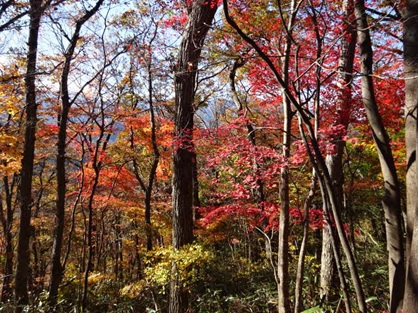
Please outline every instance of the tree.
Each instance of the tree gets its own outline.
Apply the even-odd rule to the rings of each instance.
[[[178,249],[185,245],[190,244],[193,240],[193,170],[194,154],[193,135],[194,99],[199,61],[205,38],[214,18],[218,5],[216,1],[203,2],[199,0],[194,0],[187,5],[188,19],[185,28],[174,70],[175,80],[175,138],[173,168],[173,249]],[[179,284],[176,275],[175,263],[173,269],[174,276],[170,288],[170,298],[169,313],[175,313],[185,312],[188,306],[187,294]]]
[[[356,34],[355,29],[352,24],[354,17],[353,5],[347,0],[343,4],[344,17],[343,18],[343,35],[341,39],[341,45],[337,78],[338,82],[337,91],[338,96],[337,101],[337,115],[333,123],[333,127],[342,127],[342,131],[336,134],[333,139],[333,143],[335,147],[332,152],[326,155],[326,161],[332,183],[335,189],[340,208],[344,207],[343,194],[344,179],[343,166],[343,158],[345,143],[343,137],[347,132],[350,121],[350,116],[352,101],[351,89],[354,58],[355,54]],[[335,263],[333,255],[332,243],[330,225],[326,225],[323,230],[322,249],[321,259],[320,294],[322,300],[326,301],[330,300],[333,277],[335,273]]]
[[[403,244],[401,222],[401,201],[400,186],[393,157],[389,138],[378,110],[375,94],[372,75],[373,73],[373,54],[368,22],[363,0],[356,0],[355,5],[355,12],[361,59],[362,86],[361,89],[363,102],[372,131],[373,136],[378,152],[382,174],[384,178],[384,197],[382,203],[384,211],[388,254],[389,278],[389,285],[391,297],[390,302],[390,312],[400,312],[402,307],[402,298],[405,279],[404,250]]]
[[[37,114],[36,87],[35,83],[37,68],[38,40],[41,18],[47,6],[51,1],[45,3],[41,0],[30,0],[30,20],[27,59],[27,64],[25,81],[26,95],[26,122],[21,175],[20,195],[21,199],[19,233],[19,238],[17,252],[17,263],[15,285],[16,313],[22,312],[25,306],[29,303],[29,299],[27,286],[29,277],[30,254],[29,241],[31,234],[31,227],[30,223],[31,217],[32,193],[32,181],[34,157],[35,145],[35,136],[37,120]]]
[[[407,219],[406,223],[407,239],[407,260],[406,283],[404,297],[403,312],[414,312],[418,306],[418,254],[413,250],[418,242],[418,220],[417,216],[418,212],[418,185],[417,180],[418,166],[417,157],[418,141],[417,137],[418,125],[418,108],[417,104],[418,92],[418,2],[414,0],[410,0],[406,2],[406,13],[404,19],[404,44],[405,90],[405,102],[406,110],[405,114],[406,118],[405,122],[406,142],[407,164],[406,182],[407,202]]]
[[[57,172],[57,184],[56,225],[54,235],[54,241],[52,253],[52,262],[51,277],[49,289],[49,299],[51,307],[55,306],[59,286],[63,272],[63,268],[61,262],[61,254],[63,241],[65,217],[66,189],[66,171],[65,173],[66,164],[67,126],[70,108],[75,99],[70,99],[68,84],[68,80],[71,64],[78,41],[80,37],[80,31],[83,25],[98,11],[104,0],[99,0],[92,9],[88,10],[83,16],[76,21],[74,33],[70,39],[69,45],[65,54],[65,58],[64,65],[61,77],[61,94],[62,102],[61,111],[59,115],[59,119],[58,147],[56,164]]]

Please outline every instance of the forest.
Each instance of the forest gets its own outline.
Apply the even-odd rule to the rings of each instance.
[[[157,0],[143,1],[113,0],[0,0],[0,312],[230,313],[418,312],[418,227],[418,186],[416,153],[418,145],[418,0]]]

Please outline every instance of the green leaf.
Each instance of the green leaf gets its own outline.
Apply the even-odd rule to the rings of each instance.
[[[367,303],[368,303],[372,301],[376,301],[379,299],[375,296],[373,296],[368,298],[364,301]]]
[[[303,311],[300,313],[322,313],[324,312],[321,307],[317,306]]]

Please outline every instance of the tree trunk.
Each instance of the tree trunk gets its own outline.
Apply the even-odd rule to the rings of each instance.
[[[318,145],[316,141],[312,148],[315,150],[315,155],[309,146],[308,140],[305,132],[303,128],[304,121],[303,123],[301,116],[299,116],[299,124],[300,132],[312,164],[319,181],[323,201],[324,219],[328,226],[333,224],[331,220],[335,221],[336,227],[329,227],[329,244],[331,245],[336,266],[341,286],[341,292],[343,293],[346,310],[347,313],[351,311],[351,304],[349,298],[348,288],[343,270],[342,264],[337,243],[338,243],[338,238],[342,244],[343,249],[346,255],[351,274],[358,298],[359,307],[364,308],[365,304],[364,297],[351,251],[348,245],[347,239],[344,235],[341,221],[339,215],[340,211],[336,204],[335,196],[332,189],[326,165],[319,152]],[[317,163],[314,156],[316,155],[320,156]]]
[[[2,218],[3,234],[5,242],[5,262],[3,276],[4,276],[2,285],[0,302],[4,303],[12,300],[12,294],[13,296],[12,288],[13,266],[13,258],[14,254],[13,249],[13,238],[12,231],[13,219],[13,215],[14,211],[12,203],[13,191],[17,177],[17,175],[13,175],[12,183],[9,185],[9,180],[7,176],[3,177],[3,182],[5,193],[6,212],[4,212],[2,199],[0,195],[0,205]]]
[[[412,251],[418,244],[418,163],[416,159],[417,155],[418,141],[418,63],[418,0],[406,0],[406,15],[404,21],[404,54],[406,87],[405,91],[406,109],[406,122],[405,126],[406,136],[407,167],[406,182],[407,206],[407,265],[406,284],[404,297],[403,312],[410,313],[415,312],[418,307],[418,253]]]
[[[374,91],[373,80],[372,76],[373,70],[373,54],[368,22],[364,4],[364,0],[356,0],[355,5],[355,11],[361,58],[361,68],[362,94],[363,102],[377,149],[382,173],[384,180],[384,197],[382,203],[385,215],[385,222],[386,234],[388,257],[390,297],[390,311],[395,312],[400,311],[402,307],[402,296],[404,292],[405,276],[404,252],[401,223],[401,207],[400,184],[397,176],[396,169],[390,145],[390,139],[384,127],[381,116],[379,113]]]
[[[356,32],[351,22],[354,20],[354,8],[350,0],[343,1],[344,19],[344,35],[341,39],[341,46],[339,62],[339,71],[337,79],[338,86],[337,109],[338,116],[334,124],[343,126],[345,131],[348,129],[351,109],[351,88],[356,39]],[[323,235],[321,261],[320,290],[321,301],[329,302],[330,298],[333,289],[332,282],[334,277],[335,267],[333,256],[331,240],[330,226],[326,225],[322,232]],[[344,181],[343,166],[343,157],[345,142],[343,139],[344,134],[338,134],[334,140],[335,149],[335,153],[326,155],[326,162],[334,189],[336,193],[337,200],[340,208],[344,208],[343,201],[343,185]]]
[[[280,210],[279,227],[278,258],[278,313],[286,313],[290,312],[289,272],[289,208],[290,204],[289,199],[289,167],[285,166],[281,171],[280,186]],[[287,98],[284,98],[284,123],[283,146],[283,154],[286,159],[289,157],[290,143],[290,127],[291,123],[290,110],[290,104]]]
[[[58,123],[59,127],[57,149],[56,169],[57,171],[57,193],[54,237],[52,253],[52,265],[48,299],[51,307],[55,307],[59,286],[64,269],[61,263],[61,253],[62,249],[65,219],[66,180],[66,171],[65,173],[67,126],[69,112],[73,101],[70,101],[68,86],[68,80],[71,63],[80,34],[81,27],[91,17],[97,12],[104,0],[99,0],[94,7],[86,12],[76,23],[75,30],[65,55],[65,60],[63,70],[61,77],[61,93],[62,103]]]
[[[151,200],[153,187],[157,169],[160,157],[156,136],[156,125],[154,109],[153,94],[153,87],[152,64],[152,55],[148,64],[148,97],[150,117],[151,131],[151,138],[153,149],[153,160],[149,175],[147,187],[145,193],[145,219],[147,230],[147,251],[152,251],[152,235],[151,212]],[[150,43],[152,44],[153,39]]]
[[[289,194],[289,182],[290,180],[289,167],[287,164],[281,169],[280,182],[280,189],[279,193],[280,201],[280,211],[278,237],[278,263],[277,267],[278,283],[278,313],[290,313],[290,294],[289,285],[290,281],[289,276],[289,223],[290,219],[289,214],[290,203]],[[283,53],[284,58],[283,60],[282,73],[285,87],[289,82],[290,52],[292,47],[293,39],[291,38],[297,11],[297,0],[292,0],[290,4],[290,16],[287,23],[286,42]],[[291,112],[291,102],[284,89],[282,93],[283,101],[283,131],[282,146],[283,144],[282,155],[286,161],[290,156],[291,132],[291,123],[293,115]],[[283,25],[287,22],[283,18]]]
[[[193,167],[194,157],[193,134],[194,99],[198,64],[205,38],[217,10],[217,2],[194,0],[188,6],[188,21],[185,27],[175,70],[175,138],[173,168],[173,249],[178,249],[185,245],[190,244],[193,240]],[[174,313],[185,312],[188,306],[187,294],[179,283],[175,264],[173,264],[173,281],[171,282],[169,312]]]
[[[35,83],[36,75],[37,59],[38,39],[41,17],[43,13],[42,0],[30,0],[30,17],[27,62],[27,71],[25,79],[26,99],[26,123],[21,175],[20,195],[21,199],[18,246],[17,251],[17,264],[15,282],[16,313],[20,313],[29,302],[28,288],[27,287],[29,276],[30,254],[29,244],[31,233],[30,220],[31,222],[32,182],[34,159],[35,142],[36,138],[35,134],[36,130],[37,116],[36,89]]]
[[[310,222],[309,215],[309,210],[311,209],[313,200],[317,189],[317,179],[314,171],[313,173],[311,187],[309,192],[305,200],[304,205],[303,233],[302,243],[301,241],[300,248],[297,269],[295,288],[295,298],[294,313],[298,313],[302,311],[303,307],[303,282],[305,266],[305,259],[307,248],[309,236],[309,226]]]

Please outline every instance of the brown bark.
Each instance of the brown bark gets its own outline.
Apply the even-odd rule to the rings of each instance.
[[[5,242],[5,260],[3,276],[3,280],[1,292],[1,297],[0,302],[4,303],[8,301],[12,300],[13,291],[12,290],[13,264],[13,259],[14,255],[13,248],[13,237],[12,230],[14,209],[12,204],[13,192],[17,177],[17,175],[14,175],[11,184],[7,176],[3,177],[3,184],[5,192],[5,199],[6,209],[4,213],[2,196],[0,194],[0,203],[1,219],[3,230],[3,234]]]
[[[176,141],[174,149],[173,168],[173,248],[178,249],[185,245],[190,244],[193,240],[193,167],[194,157],[193,134],[194,99],[198,64],[205,38],[217,10],[217,2],[194,0],[188,6],[188,21],[185,27],[175,70],[175,135]],[[173,264],[173,281],[171,282],[169,312],[174,313],[185,312],[188,306],[187,294],[179,283],[175,264]]]
[[[289,225],[290,221],[289,210],[290,206],[289,191],[289,186],[290,178],[289,167],[287,164],[281,169],[280,182],[280,189],[279,193],[280,201],[280,212],[278,238],[278,263],[277,267],[278,285],[278,313],[284,313],[291,312],[290,304],[289,273]],[[286,161],[290,156],[291,132],[291,124],[293,115],[291,111],[291,102],[284,90],[284,86],[288,86],[289,82],[290,52],[293,44],[292,31],[294,26],[296,15],[298,11],[298,0],[292,0],[290,4],[290,16],[287,22],[285,19],[280,6],[279,8],[283,24],[287,24],[286,35],[286,40],[283,55],[282,76],[284,85],[282,85],[283,91],[283,122],[282,155]]]
[[[148,179],[147,187],[145,193],[145,219],[147,230],[147,249],[148,251],[152,250],[152,235],[151,212],[151,200],[153,187],[160,156],[156,138],[156,124],[154,111],[153,92],[152,60],[152,55],[148,64],[148,92],[149,100],[148,98],[149,106],[151,130],[151,138],[153,149],[153,160]],[[154,35],[154,39],[157,32],[156,28]],[[153,38],[150,43],[152,45]]]
[[[65,55],[65,60],[63,70],[61,77],[61,95],[62,99],[59,120],[58,144],[56,165],[57,175],[57,192],[55,225],[53,246],[52,253],[52,265],[48,299],[51,307],[55,307],[59,285],[61,281],[64,268],[61,263],[61,253],[62,249],[65,219],[66,182],[66,173],[65,168],[66,164],[66,149],[67,125],[70,109],[73,102],[70,99],[68,87],[68,79],[70,71],[71,63],[80,35],[80,30],[84,23],[88,21],[98,10],[104,0],[99,0],[94,7],[86,12],[76,23],[75,30]]]
[[[368,120],[372,130],[373,136],[377,149],[382,173],[384,180],[384,197],[382,203],[385,216],[385,224],[388,256],[390,297],[390,312],[397,312],[401,310],[402,306],[402,296],[404,292],[405,276],[403,237],[401,225],[401,207],[400,184],[398,180],[396,169],[390,145],[390,140],[385,128],[380,114],[378,108],[375,96],[372,76],[373,72],[373,55],[372,46],[365,9],[364,0],[356,0],[355,5],[355,12],[361,59],[361,67],[362,97]]]
[[[36,75],[38,39],[41,17],[43,13],[42,0],[30,0],[30,17],[27,62],[27,70],[25,79],[26,99],[26,122],[22,164],[21,175],[20,195],[21,199],[18,246],[17,251],[17,264],[15,282],[16,313],[20,313],[29,302],[28,286],[30,259],[30,249],[29,244],[31,233],[30,220],[31,222],[32,183],[35,143],[36,138],[35,134],[36,130],[37,116],[36,87],[35,83]]]
[[[416,159],[418,146],[418,47],[418,0],[406,0],[406,13],[404,21],[404,47],[405,85],[406,119],[405,123],[406,139],[407,165],[406,183],[407,205],[407,267],[405,291],[403,301],[403,312],[410,313],[415,312],[418,305],[418,253],[412,251],[418,244],[418,163]]]

